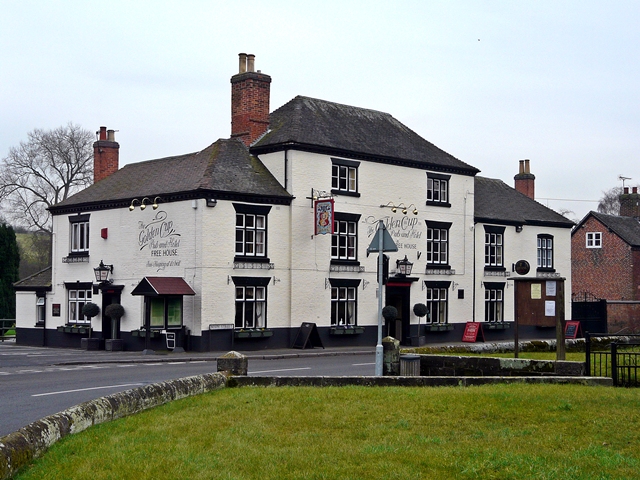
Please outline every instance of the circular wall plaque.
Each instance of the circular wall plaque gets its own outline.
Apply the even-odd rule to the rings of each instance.
[[[529,263],[525,260],[520,260],[516,262],[515,267],[515,271],[520,275],[525,275],[530,272],[530,267]]]

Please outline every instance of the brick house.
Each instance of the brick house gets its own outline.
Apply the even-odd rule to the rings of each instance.
[[[590,298],[607,300],[608,329],[611,334],[620,331],[628,333],[636,333],[640,331],[640,195],[635,187],[630,191],[627,186],[620,198],[620,215],[610,215],[591,211],[581,220],[572,232],[571,240],[572,262],[572,296],[574,301],[583,301]]]

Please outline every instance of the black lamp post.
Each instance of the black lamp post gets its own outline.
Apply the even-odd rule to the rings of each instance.
[[[407,276],[411,274],[412,270],[413,263],[409,261],[406,255],[405,255],[404,259],[400,260],[396,260],[396,263],[398,274],[403,276]]]
[[[98,267],[94,268],[94,272],[96,280],[99,284],[112,283],[109,279],[109,274],[113,272],[113,265],[105,265],[101,259]]]

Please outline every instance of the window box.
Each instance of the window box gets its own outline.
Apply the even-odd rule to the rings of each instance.
[[[140,329],[136,330],[132,330],[131,332],[132,336],[145,338],[145,333],[146,335],[145,329]],[[150,338],[156,338],[160,337],[161,332],[158,330],[152,330],[154,329],[150,330]]]
[[[273,336],[273,330],[269,329],[247,329],[243,330],[238,330],[234,331],[234,338],[265,338]]]
[[[330,328],[329,333],[331,335],[355,335],[359,334],[364,333],[365,329],[364,327],[352,326],[338,326]]]
[[[483,329],[496,330],[505,330],[510,328],[510,323],[502,322],[487,322],[483,323]]]
[[[424,326],[426,331],[434,332],[447,331],[451,331],[455,328],[453,324],[428,324]]]
[[[66,333],[81,334],[89,334],[91,330],[89,326],[73,326],[68,325],[64,326],[59,326],[57,327],[57,331]]]

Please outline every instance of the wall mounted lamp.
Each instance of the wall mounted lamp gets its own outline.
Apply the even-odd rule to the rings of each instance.
[[[131,205],[129,206],[129,210],[132,211],[134,210],[137,204],[141,210],[145,210],[147,205],[150,204],[155,211],[159,206],[158,202],[162,201],[162,197],[156,196],[152,202],[149,197],[144,197],[141,201],[135,198],[131,201]]]
[[[385,205],[380,205],[380,208],[390,208],[393,213],[396,213],[399,208],[403,214],[406,215],[409,210],[413,207],[412,213],[417,216],[418,212],[418,211],[415,205],[416,204],[410,204],[409,208],[403,203],[396,205],[392,202],[389,202]]]
[[[399,274],[399,275],[404,276],[410,275],[412,271],[413,263],[409,261],[406,255],[405,255],[404,259],[400,260],[396,260],[396,267]]]
[[[101,284],[110,283],[114,282],[108,278],[109,274],[113,272],[113,265],[105,265],[101,259],[99,266],[94,268],[94,272],[96,281]]]

